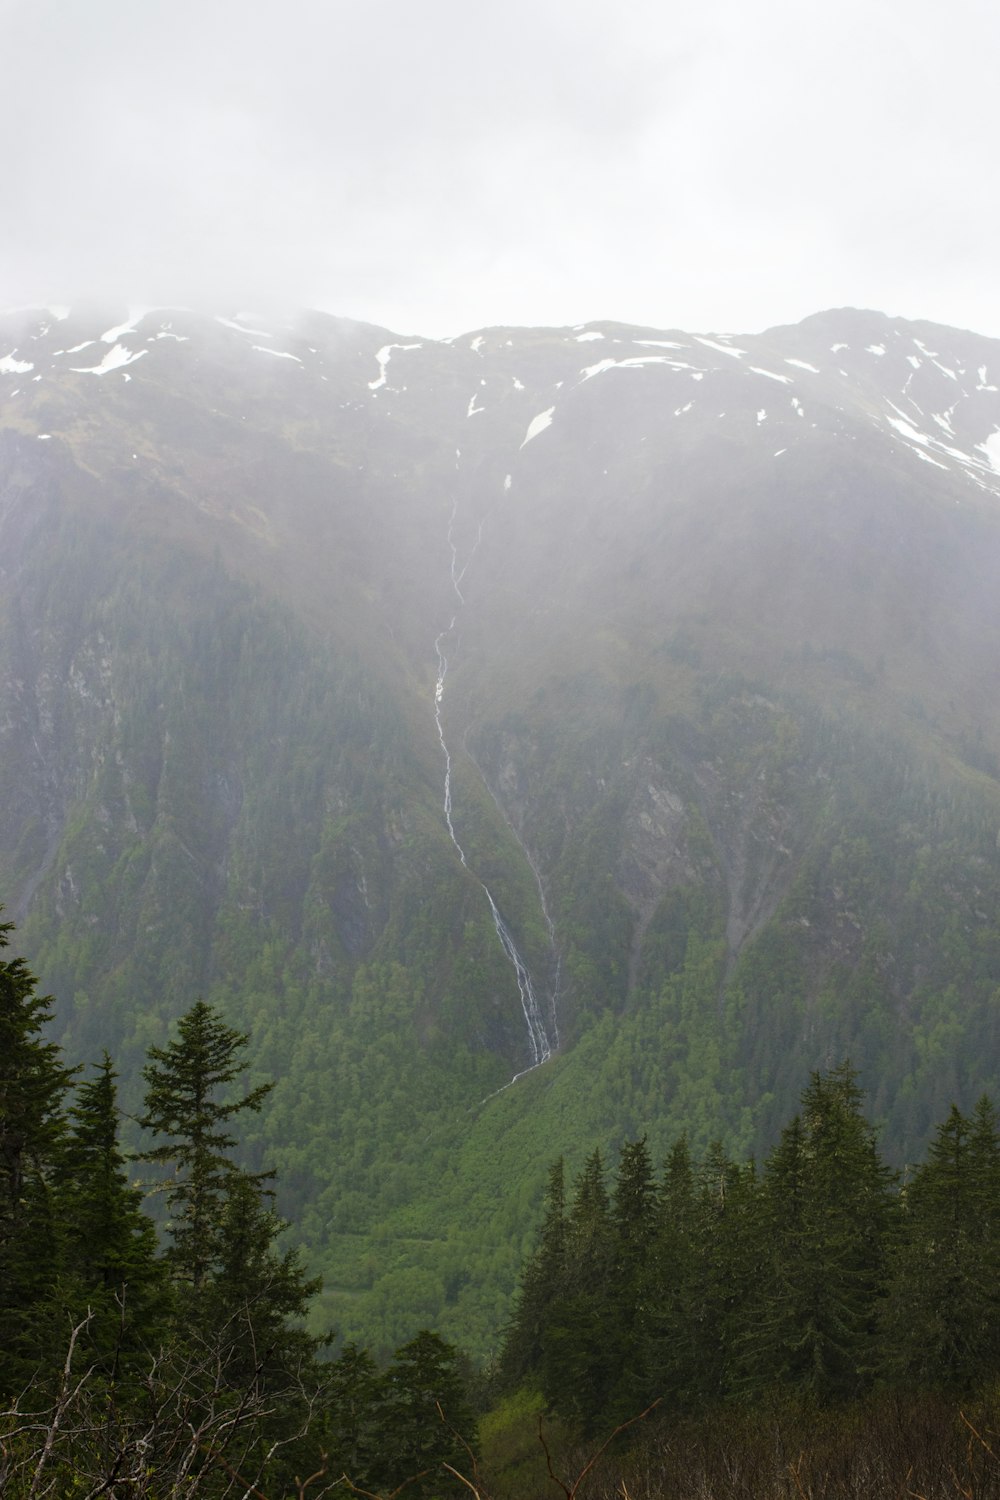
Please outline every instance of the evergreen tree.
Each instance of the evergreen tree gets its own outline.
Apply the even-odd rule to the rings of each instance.
[[[379,1405],[382,1398],[381,1376],[369,1351],[350,1342],[325,1372],[324,1391],[323,1446],[329,1457],[329,1471],[334,1476],[345,1474],[352,1483],[367,1488],[375,1481],[375,1473],[383,1453],[384,1439],[379,1417]]]
[[[155,1346],[161,1334],[166,1310],[166,1290],[163,1264],[157,1259],[154,1228],[141,1206],[142,1191],[129,1185],[124,1156],[119,1146],[115,1080],[117,1079],[107,1052],[94,1079],[78,1084],[76,1100],[69,1111],[70,1127],[59,1176],[59,1206],[65,1225],[65,1280],[78,1313],[91,1312],[86,1342],[110,1377],[117,1377],[121,1358]]]
[[[890,1378],[921,1386],[963,1391],[977,1388],[1000,1371],[1000,1155],[993,1107],[985,1097],[979,1103],[971,1121],[954,1106],[934,1136],[926,1159],[903,1194],[902,1234],[893,1261],[893,1276],[883,1319],[886,1371]]]
[[[753,1391],[769,1384],[786,1385],[821,1401],[856,1396],[871,1379],[876,1361],[876,1320],[885,1290],[888,1234],[893,1218],[893,1176],[879,1159],[873,1132],[861,1114],[861,1093],[850,1065],[845,1063],[825,1074],[814,1073],[802,1097],[802,1112],[786,1128],[765,1167],[760,1210],[760,1228],[763,1257],[756,1295],[748,1305],[742,1346],[746,1382]]]
[[[276,1250],[275,1239],[288,1226],[263,1203],[257,1182],[243,1173],[231,1177],[218,1227],[213,1272],[203,1283],[195,1304],[202,1329],[213,1330],[226,1382],[239,1389],[255,1382],[269,1390],[294,1386],[311,1364],[317,1350],[317,1340],[307,1334],[302,1324],[311,1297],[320,1289],[321,1281],[307,1279],[298,1249]]]
[[[615,1367],[612,1331],[614,1315],[609,1295],[614,1265],[614,1239],[601,1154],[595,1149],[575,1184],[573,1200],[567,1219],[564,1272],[561,1289],[554,1300],[543,1336],[541,1386],[550,1407],[589,1430],[608,1408]]]
[[[152,1047],[143,1074],[147,1088],[141,1126],[168,1139],[162,1144],[140,1154],[140,1160],[174,1167],[174,1174],[165,1187],[170,1212],[171,1262],[175,1275],[199,1291],[214,1261],[227,1189],[237,1168],[229,1155],[237,1141],[226,1129],[233,1117],[245,1111],[258,1111],[274,1084],[264,1083],[225,1103],[216,1094],[240,1076],[244,1066],[241,1057],[249,1037],[225,1025],[218,1013],[200,999],[179,1021],[177,1038],[164,1048]],[[259,1185],[267,1174],[259,1174],[251,1179]]]
[[[167,1263],[173,1277],[174,1337],[163,1373],[189,1405],[193,1422],[206,1428],[231,1424],[232,1442],[227,1461],[242,1473],[267,1471],[276,1487],[291,1485],[295,1463],[315,1464],[319,1450],[302,1443],[320,1382],[316,1359],[319,1343],[302,1326],[308,1302],[320,1283],[307,1279],[297,1250],[278,1251],[275,1242],[285,1224],[265,1203],[266,1174],[241,1171],[230,1156],[237,1143],[229,1124],[241,1111],[258,1111],[272,1084],[265,1083],[228,1099],[218,1095],[239,1078],[247,1036],[225,1025],[216,1012],[200,1000],[179,1020],[177,1040],[164,1048],[150,1048],[143,1126],[169,1139],[140,1158],[175,1168],[165,1188],[172,1213]]]
[[[36,993],[37,981],[22,959],[0,960],[0,1393],[11,1394],[45,1361],[54,1344],[48,1324],[53,1310],[52,1298],[60,1267],[60,1230],[53,1204],[53,1180],[65,1139],[65,1099],[73,1074],[61,1063],[59,1049],[41,1038],[53,1000]],[[8,946],[12,923],[0,923],[0,951]]]
[[[561,1157],[550,1169],[543,1216],[536,1250],[523,1267],[512,1318],[506,1330],[500,1361],[500,1379],[504,1390],[513,1390],[540,1369],[546,1332],[552,1308],[563,1287],[567,1233],[563,1161]]]
[[[648,1326],[650,1314],[648,1299],[648,1268],[657,1226],[656,1182],[645,1138],[623,1145],[616,1176],[611,1212],[614,1262],[612,1283],[607,1292],[613,1311],[614,1351],[608,1349],[609,1362],[613,1357],[612,1388],[612,1416],[626,1416],[638,1409],[636,1402],[648,1403],[651,1377],[646,1363]]]
[[[381,1398],[378,1409],[381,1455],[374,1463],[374,1480],[386,1489],[394,1489],[408,1480],[406,1494],[429,1496],[465,1493],[465,1488],[442,1468],[444,1462],[464,1471],[469,1465],[465,1443],[475,1444],[475,1420],[466,1395],[455,1349],[435,1334],[425,1331],[397,1350],[379,1385]]]
[[[733,1162],[718,1142],[712,1143],[696,1174],[694,1245],[690,1279],[685,1298],[685,1325],[683,1402],[687,1405],[713,1404],[732,1395],[738,1376],[739,1329],[758,1277],[757,1236],[756,1228],[759,1186],[753,1161],[741,1166]]]
[[[700,1219],[696,1188],[696,1174],[686,1138],[682,1137],[670,1148],[656,1204],[656,1229],[647,1260],[644,1299],[647,1310],[643,1335],[643,1365],[647,1372],[650,1397],[660,1396],[672,1408],[690,1404],[704,1345],[695,1297],[703,1255],[698,1230]],[[632,1409],[641,1409],[639,1391]]]

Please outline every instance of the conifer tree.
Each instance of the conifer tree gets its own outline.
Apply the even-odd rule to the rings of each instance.
[[[79,1312],[90,1311],[86,1342],[111,1377],[119,1375],[121,1358],[155,1346],[162,1331],[167,1299],[163,1264],[157,1259],[155,1230],[141,1206],[142,1191],[129,1185],[124,1156],[119,1146],[115,1072],[107,1052],[94,1078],[78,1084],[76,1099],[69,1112],[70,1127],[59,1175],[59,1204],[65,1227],[65,1280]]]
[[[670,1408],[689,1405],[704,1345],[703,1332],[697,1312],[695,1291],[702,1262],[702,1248],[698,1235],[699,1214],[696,1192],[696,1174],[686,1137],[681,1137],[670,1149],[657,1199],[655,1234],[648,1254],[644,1299],[647,1310],[643,1335],[643,1366],[648,1376],[648,1391],[652,1397],[660,1396]],[[632,1410],[639,1410],[641,1397],[637,1390]]]
[[[65,1140],[65,1099],[73,1074],[61,1062],[58,1046],[41,1039],[53,999],[36,994],[37,981],[22,959],[0,960],[0,1392],[9,1394],[37,1369],[40,1352],[51,1347],[47,1326],[60,1265],[60,1229],[53,1203],[53,1181]],[[12,924],[1,923],[0,950],[8,947]]]
[[[374,1482],[375,1472],[384,1449],[384,1438],[379,1419],[379,1405],[382,1394],[381,1376],[369,1351],[350,1342],[325,1372],[324,1395],[323,1447],[328,1454],[330,1473],[345,1474],[355,1484],[366,1487]]]
[[[563,1159],[559,1158],[550,1169],[542,1220],[536,1249],[523,1268],[512,1318],[506,1330],[500,1361],[500,1380],[504,1389],[513,1390],[540,1368],[550,1313],[564,1285],[567,1232]]]
[[[696,1173],[694,1251],[685,1308],[688,1345],[682,1368],[684,1376],[683,1398],[686,1405],[715,1403],[731,1395],[737,1380],[739,1331],[758,1272],[756,1220],[759,1189],[754,1162],[741,1166],[732,1161],[719,1142],[713,1142]]]
[[[883,1321],[885,1373],[899,1382],[960,1391],[974,1389],[1000,1370],[1000,1153],[993,1107],[984,1097],[970,1121],[954,1105],[928,1148],[927,1156],[903,1194],[902,1233],[892,1261],[893,1273]]]
[[[320,1280],[307,1278],[298,1249],[278,1250],[274,1241],[287,1226],[262,1200],[258,1185],[244,1173],[231,1177],[218,1227],[215,1259],[211,1276],[204,1281],[196,1306],[203,1328],[214,1330],[227,1382],[238,1388],[256,1382],[272,1390],[295,1384],[316,1353],[317,1342],[302,1326],[310,1298],[320,1289]]]
[[[382,1434],[380,1456],[374,1463],[374,1480],[386,1489],[394,1490],[408,1480],[406,1495],[431,1496],[465,1493],[464,1487],[441,1467],[446,1462],[457,1468],[468,1464],[465,1443],[473,1442],[475,1425],[454,1349],[435,1333],[424,1331],[397,1350],[380,1383],[379,1426]]]
[[[607,1411],[615,1366],[612,1347],[613,1307],[609,1296],[614,1264],[614,1239],[601,1153],[595,1149],[575,1183],[573,1201],[567,1218],[565,1264],[562,1288],[551,1309],[543,1339],[541,1374],[542,1391],[552,1408],[588,1429]]]
[[[245,1111],[258,1111],[274,1084],[267,1082],[228,1102],[216,1096],[244,1072],[242,1055],[249,1037],[226,1025],[216,1011],[199,999],[179,1021],[177,1038],[164,1048],[151,1047],[143,1076],[146,1082],[145,1112],[138,1123],[166,1141],[140,1154],[140,1160],[174,1167],[165,1189],[171,1216],[169,1231],[172,1240],[170,1258],[175,1277],[200,1290],[215,1259],[227,1188],[238,1169],[230,1154],[237,1141],[227,1128],[232,1118]],[[259,1185],[267,1174],[257,1174],[250,1179]]]
[[[637,1400],[647,1404],[651,1378],[646,1361],[649,1312],[647,1272],[657,1225],[655,1177],[645,1137],[623,1145],[617,1170],[611,1209],[614,1260],[612,1281],[607,1293],[613,1311],[613,1348],[608,1348],[608,1362],[612,1364],[612,1416],[626,1416],[637,1409]]]
[[[744,1336],[745,1377],[752,1390],[772,1383],[788,1386],[819,1400],[848,1398],[859,1393],[871,1379],[876,1361],[875,1334],[877,1316],[885,1290],[888,1235],[893,1216],[893,1176],[879,1159],[873,1132],[861,1113],[861,1094],[853,1069],[846,1062],[824,1074],[814,1073],[803,1095],[801,1112],[786,1128],[766,1164],[762,1189],[760,1229],[763,1258],[755,1297],[748,1305]]]

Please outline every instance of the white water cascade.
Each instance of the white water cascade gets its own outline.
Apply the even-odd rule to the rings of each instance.
[[[553,1046],[528,968],[521,956],[491,892],[483,880],[470,871],[476,878],[488,901],[498,939],[515,973],[527,1034],[531,1060],[529,1067],[516,1074],[512,1082],[547,1061],[552,1056]],[[455,628],[458,618],[457,609],[447,627],[437,635],[434,644],[438,667],[434,698],[434,717],[445,765],[443,812],[448,832],[463,867],[470,870],[465,853],[456,835],[452,817],[452,794],[451,790],[452,760],[443,727],[443,703],[448,664],[445,645]],[[457,501],[452,508],[447,534],[447,542],[451,553],[450,570],[452,588],[459,608],[465,603],[460,584],[481,540],[482,526],[464,565],[459,572],[457,550],[454,535]],[[549,929],[550,938],[554,938],[554,930],[542,896],[543,914]],[[541,885],[537,869],[529,858],[540,892]],[[550,1008],[554,1017],[554,1001]]]

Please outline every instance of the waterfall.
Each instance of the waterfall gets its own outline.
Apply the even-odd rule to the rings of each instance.
[[[446,627],[435,637],[434,648],[437,660],[437,674],[434,692],[434,718],[445,767],[443,809],[448,834],[464,868],[471,869],[455,831],[452,813],[452,759],[444,730],[443,707],[448,664],[445,646],[455,629],[458,619],[458,610],[466,603],[460,585],[481,541],[482,525],[463,567],[459,571],[457,546],[454,536],[457,500],[452,506],[445,542],[450,550],[450,580],[458,607]],[[517,947],[492,893],[482,879],[470,870],[486,896],[499,942],[515,973],[526,1030],[531,1061],[529,1067],[516,1075],[514,1080],[551,1058],[554,1043],[549,1034],[530,972]],[[542,894],[542,909],[552,939],[554,931]],[[541,885],[537,869],[528,858],[541,894]],[[554,998],[550,1008],[554,1019]]]

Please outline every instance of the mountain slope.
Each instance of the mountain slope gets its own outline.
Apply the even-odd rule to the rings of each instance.
[[[445,344],[313,314],[284,325],[160,310],[139,315],[8,313],[0,323],[0,890],[58,1011],[72,1057],[115,1051],[134,1102],[143,1051],[200,992],[253,1033],[254,1068],[279,1081],[247,1151],[278,1166],[290,1212],[329,1283],[326,1309],[343,1329],[392,1344],[423,1321],[482,1349],[501,1321],[547,1160],[646,1131],[658,1151],[678,1129],[761,1149],[789,1112],[807,1069],[853,1055],[898,1157],[918,1148],[949,1102],[995,1086],[1000,709],[995,686],[1000,638],[1000,344],[971,334],[846,310],[746,338],[596,324],[572,330],[485,330]]]

